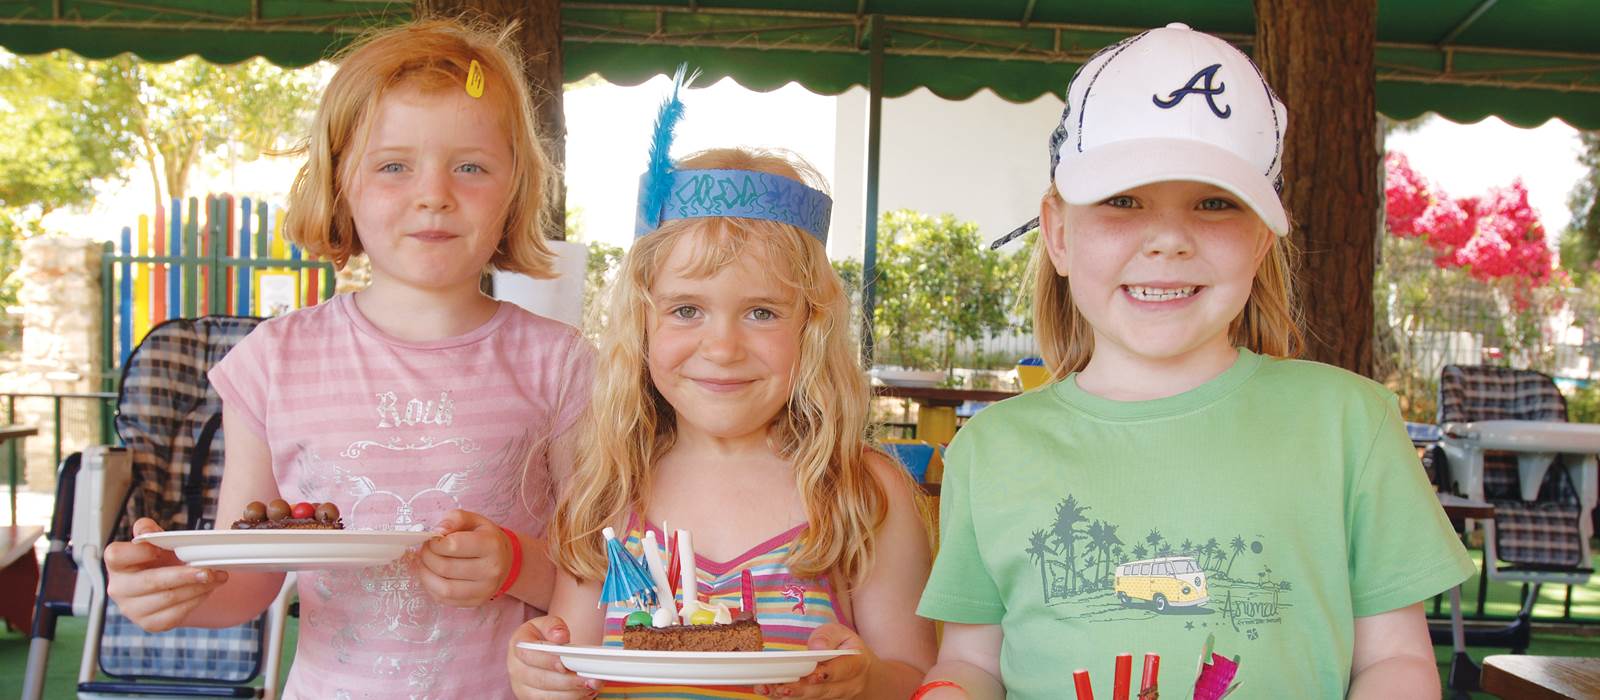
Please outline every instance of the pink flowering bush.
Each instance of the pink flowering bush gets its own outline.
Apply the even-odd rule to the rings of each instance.
[[[1528,200],[1528,192],[1519,178],[1506,187],[1492,188],[1482,196],[1451,198],[1413,170],[1402,153],[1391,153],[1386,159],[1386,222],[1391,235],[1403,238],[1422,237],[1435,253],[1434,263],[1443,269],[1464,268],[1475,280],[1510,280],[1520,307],[1526,304],[1529,290],[1549,283],[1554,267],[1554,255],[1545,241],[1544,229]]]
[[[1572,308],[1570,280],[1555,268],[1553,250],[1545,243],[1544,230],[1519,180],[1476,196],[1451,197],[1414,170],[1402,154],[1392,153],[1385,160],[1386,227],[1381,260],[1375,281],[1379,376],[1399,395],[1407,420],[1433,421],[1439,371],[1447,362],[1478,362],[1553,369],[1557,339],[1553,325],[1563,308]]]

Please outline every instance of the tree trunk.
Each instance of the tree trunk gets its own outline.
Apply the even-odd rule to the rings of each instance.
[[[549,151],[552,167],[561,173],[564,165],[565,126],[562,99],[564,85],[559,0],[417,0],[415,7],[418,15],[428,14],[450,16],[464,13],[479,13],[500,22],[519,21],[518,39],[524,60],[524,70],[532,93],[538,130]],[[549,201],[550,217],[545,237],[564,241],[565,197],[564,182],[557,178]]]
[[[1284,199],[1293,220],[1293,241],[1300,252],[1294,293],[1305,314],[1308,342],[1306,357],[1372,376],[1374,315],[1372,292],[1378,232],[1374,224],[1378,204],[1374,54],[1375,42],[1376,0],[1255,0],[1256,26],[1254,57],[1267,79],[1287,106],[1290,116],[1284,159]]]

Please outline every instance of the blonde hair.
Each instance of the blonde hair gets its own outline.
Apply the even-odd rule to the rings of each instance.
[[[1299,310],[1292,292],[1292,245],[1287,238],[1274,235],[1267,253],[1256,272],[1250,294],[1242,311],[1230,324],[1229,337],[1233,345],[1247,347],[1254,352],[1281,357],[1298,357],[1305,347]],[[1086,366],[1094,351],[1093,329],[1071,300],[1070,280],[1057,272],[1050,259],[1041,233],[1037,236],[1029,264],[1033,285],[1032,293],[1035,337],[1052,380],[1060,380]],[[1059,206],[1063,201],[1053,184],[1045,194],[1041,206]]]
[[[554,277],[552,252],[543,240],[556,173],[540,140],[512,24],[498,27],[464,19],[424,19],[368,35],[342,52],[338,68],[324,92],[307,141],[294,152],[307,154],[307,161],[296,176],[287,201],[285,235],[316,257],[330,259],[339,267],[363,250],[345,196],[379,102],[390,90],[411,85],[427,92],[464,88],[470,65],[476,60],[484,75],[483,98],[497,107],[513,153],[512,190],[506,204],[504,232],[488,264],[495,268],[542,278]]]
[[[877,530],[887,515],[888,494],[869,466],[868,415],[870,393],[852,337],[849,295],[828,261],[822,243],[799,228],[767,220],[723,217],[673,220],[633,243],[610,290],[608,320],[600,333],[594,392],[576,467],[559,503],[549,535],[558,565],[581,579],[596,579],[604,574],[606,558],[598,539],[600,530],[633,511],[647,511],[654,464],[675,445],[676,429],[674,409],[655,388],[646,365],[646,333],[653,306],[648,292],[677,244],[688,240],[697,245],[697,262],[684,274],[707,278],[737,260],[764,254],[767,271],[796,294],[805,316],[791,396],[769,432],[776,450],[792,463],[796,490],[803,497],[808,526],[787,564],[802,577],[836,571],[847,588],[871,567]],[[677,164],[680,169],[739,169],[777,174],[820,188],[821,176],[796,156],[762,150],[716,149],[692,155]]]

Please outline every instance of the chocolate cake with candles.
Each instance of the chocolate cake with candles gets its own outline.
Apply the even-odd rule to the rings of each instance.
[[[698,595],[692,544],[688,531],[680,530],[673,534],[673,552],[678,562],[682,604],[678,602],[668,568],[663,565],[655,532],[647,532],[643,540],[644,560],[642,564],[629,553],[610,527],[603,532],[608,553],[608,568],[602,591],[602,602],[633,601],[637,609],[625,618],[622,639],[624,649],[660,651],[761,651],[764,643],[760,626],[755,616],[754,590],[749,571],[742,572],[742,606],[737,613],[723,602],[701,602]]]

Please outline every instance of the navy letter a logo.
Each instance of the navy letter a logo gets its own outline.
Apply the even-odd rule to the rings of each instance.
[[[1195,73],[1184,87],[1170,92],[1166,101],[1161,100],[1158,96],[1152,95],[1153,102],[1159,107],[1169,109],[1174,107],[1190,94],[1204,95],[1208,105],[1213,113],[1224,120],[1231,115],[1231,105],[1219,109],[1214,97],[1224,92],[1225,84],[1220,82],[1212,85],[1220,64],[1213,64]]]

